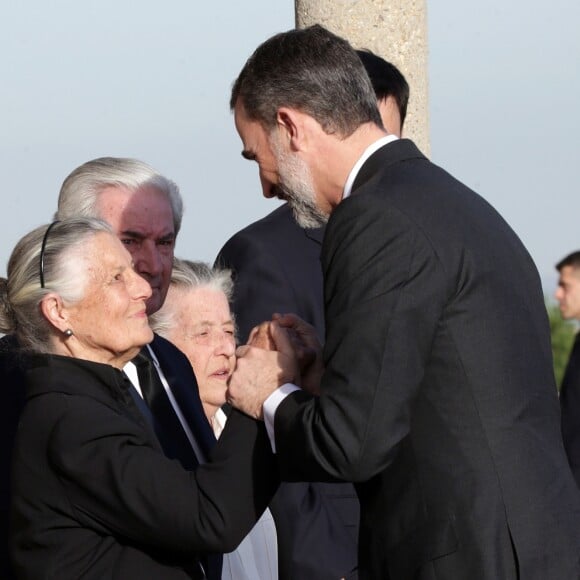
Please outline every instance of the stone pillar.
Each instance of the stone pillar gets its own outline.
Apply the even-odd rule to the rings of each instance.
[[[410,98],[407,116],[404,126],[403,136],[411,138],[426,155],[430,155],[429,132],[428,87],[427,11],[426,0],[295,0],[296,18],[296,27],[301,28],[316,24],[320,24],[338,35],[347,39],[357,49],[368,49],[396,65],[406,77],[410,87]]]

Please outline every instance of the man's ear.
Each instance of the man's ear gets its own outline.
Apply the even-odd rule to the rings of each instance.
[[[278,129],[281,133],[282,139],[287,139],[289,142],[292,150],[296,151],[301,149],[304,143],[305,133],[302,113],[295,109],[287,107],[280,107],[277,112],[277,125]]]
[[[68,314],[60,296],[55,293],[50,293],[44,297],[40,303],[40,307],[43,315],[50,323],[56,329],[63,333],[71,327],[68,321]]]

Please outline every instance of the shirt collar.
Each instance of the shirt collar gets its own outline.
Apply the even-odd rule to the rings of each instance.
[[[367,147],[350,172],[344,187],[342,199],[344,199],[350,196],[354,182],[359,171],[362,166],[372,154],[385,145],[398,139],[397,135],[391,134],[382,137]]]
[[[218,408],[216,412],[210,421],[216,438],[219,438],[225,426],[227,420],[227,416],[221,408]]]

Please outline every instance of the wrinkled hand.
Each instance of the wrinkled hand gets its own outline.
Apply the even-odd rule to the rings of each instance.
[[[266,398],[280,386],[286,383],[298,383],[300,376],[299,366],[288,335],[276,322],[262,324],[251,332],[249,344],[239,347],[236,352],[237,360],[235,370],[230,378],[227,393],[227,399],[230,404],[252,417],[262,420],[263,414],[262,406]],[[274,346],[277,350],[268,350],[262,347]]]

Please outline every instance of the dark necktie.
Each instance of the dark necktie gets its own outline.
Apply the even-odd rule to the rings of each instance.
[[[178,459],[185,469],[193,470],[198,466],[199,462],[183,428],[151,359],[148,349],[144,347],[140,353],[131,361],[136,365],[141,391],[144,399],[151,412],[155,431],[166,456],[173,459]],[[200,560],[208,580],[221,580],[222,558],[221,554],[213,554],[205,553],[200,555]],[[202,431],[205,425],[192,424],[191,417],[189,424],[201,447],[202,452],[207,452],[216,441]],[[184,394],[174,392],[181,410],[187,417],[194,409],[182,408],[187,402],[186,398],[177,396]],[[204,415],[197,423],[206,419]]]
[[[170,458],[179,460],[183,467],[189,470],[194,469],[199,463],[190,442],[170,401],[166,391],[150,358],[142,352],[131,361],[136,365],[142,395],[150,410],[154,420],[154,429],[166,456]]]

